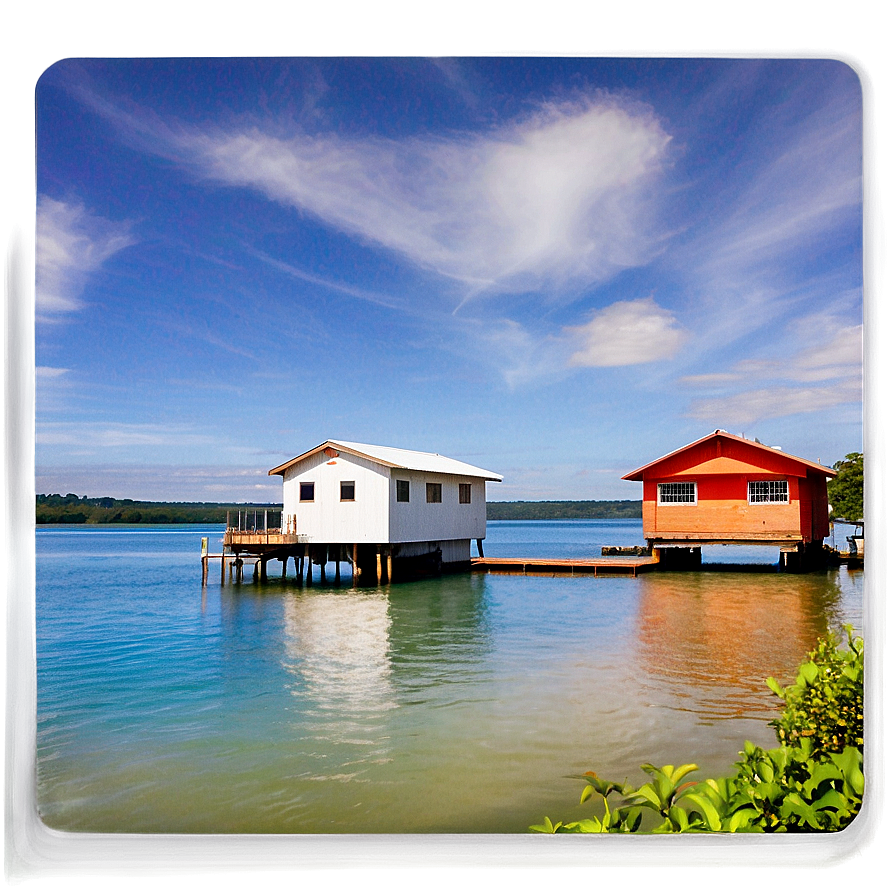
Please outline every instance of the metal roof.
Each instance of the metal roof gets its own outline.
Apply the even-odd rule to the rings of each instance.
[[[329,448],[375,461],[391,468],[464,476],[500,482],[504,479],[501,475],[439,454],[339,440],[328,440],[320,445],[270,470],[268,475],[282,475],[290,467],[317,452]]]

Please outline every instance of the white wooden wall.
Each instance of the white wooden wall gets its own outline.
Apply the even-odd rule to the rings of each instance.
[[[287,470],[284,476],[283,492],[284,514],[297,516],[296,531],[314,543],[371,544],[466,541],[469,550],[469,540],[486,537],[485,480],[452,475],[392,469],[367,459],[344,454],[332,459],[320,451]],[[436,482],[442,484],[442,502],[430,504],[426,502],[426,482]],[[396,482],[399,478],[410,482],[410,501],[405,504],[396,501]],[[340,500],[341,481],[355,481],[355,501],[345,502]],[[314,502],[299,502],[301,482],[314,482],[315,488]],[[462,482],[471,484],[471,504],[460,504],[458,486]]]
[[[391,512],[389,540],[394,543],[484,538],[486,533],[485,481],[451,475],[392,469],[391,474],[390,495],[389,499]],[[442,503],[429,505],[426,500],[426,482],[442,483]],[[399,478],[410,482],[410,502],[398,503],[396,499],[396,482]],[[471,484],[471,504],[459,504],[458,485],[463,482]]]
[[[388,500],[389,468],[362,458],[342,455],[333,459],[320,452],[287,470],[284,479],[284,514],[295,514],[297,518],[296,530],[299,535],[308,535],[312,543],[389,543]],[[299,502],[299,487],[301,482],[315,482],[314,502]],[[355,481],[355,500],[351,502],[340,501],[340,485],[342,481]]]

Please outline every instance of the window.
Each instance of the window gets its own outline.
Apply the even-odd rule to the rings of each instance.
[[[459,504],[471,504],[471,483],[459,483]]]
[[[748,486],[748,500],[749,504],[772,503],[789,503],[788,481],[783,479],[778,481],[749,481]]]
[[[428,483],[426,485],[426,499],[427,503],[441,503],[442,499],[442,487],[440,483]]]
[[[396,480],[396,501],[399,503],[408,503],[410,499],[409,497],[410,493],[410,482],[406,480]]]
[[[303,502],[307,501],[309,502],[314,501],[314,494],[315,482],[301,482],[299,489],[299,500]]]
[[[355,501],[355,481],[342,481],[340,484],[340,501]]]
[[[697,491],[695,482],[673,482],[671,483],[658,483],[658,504],[697,504]]]

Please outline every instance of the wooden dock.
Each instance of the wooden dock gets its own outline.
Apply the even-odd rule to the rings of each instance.
[[[652,556],[615,555],[596,558],[578,558],[558,559],[536,558],[508,558],[480,557],[471,559],[471,567],[474,572],[480,572],[553,576],[562,575],[624,575],[635,576],[659,567],[659,560]]]

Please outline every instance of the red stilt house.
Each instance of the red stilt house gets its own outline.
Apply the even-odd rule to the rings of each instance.
[[[718,429],[711,434],[631,472],[622,479],[643,482],[643,536],[654,549],[673,549],[667,556],[673,557],[676,549],[686,549],[699,564],[699,547],[704,544],[772,544],[781,546],[783,565],[789,565],[785,553],[797,553],[797,563],[804,554],[820,554],[822,541],[829,533],[827,480],[834,477],[834,470]]]

